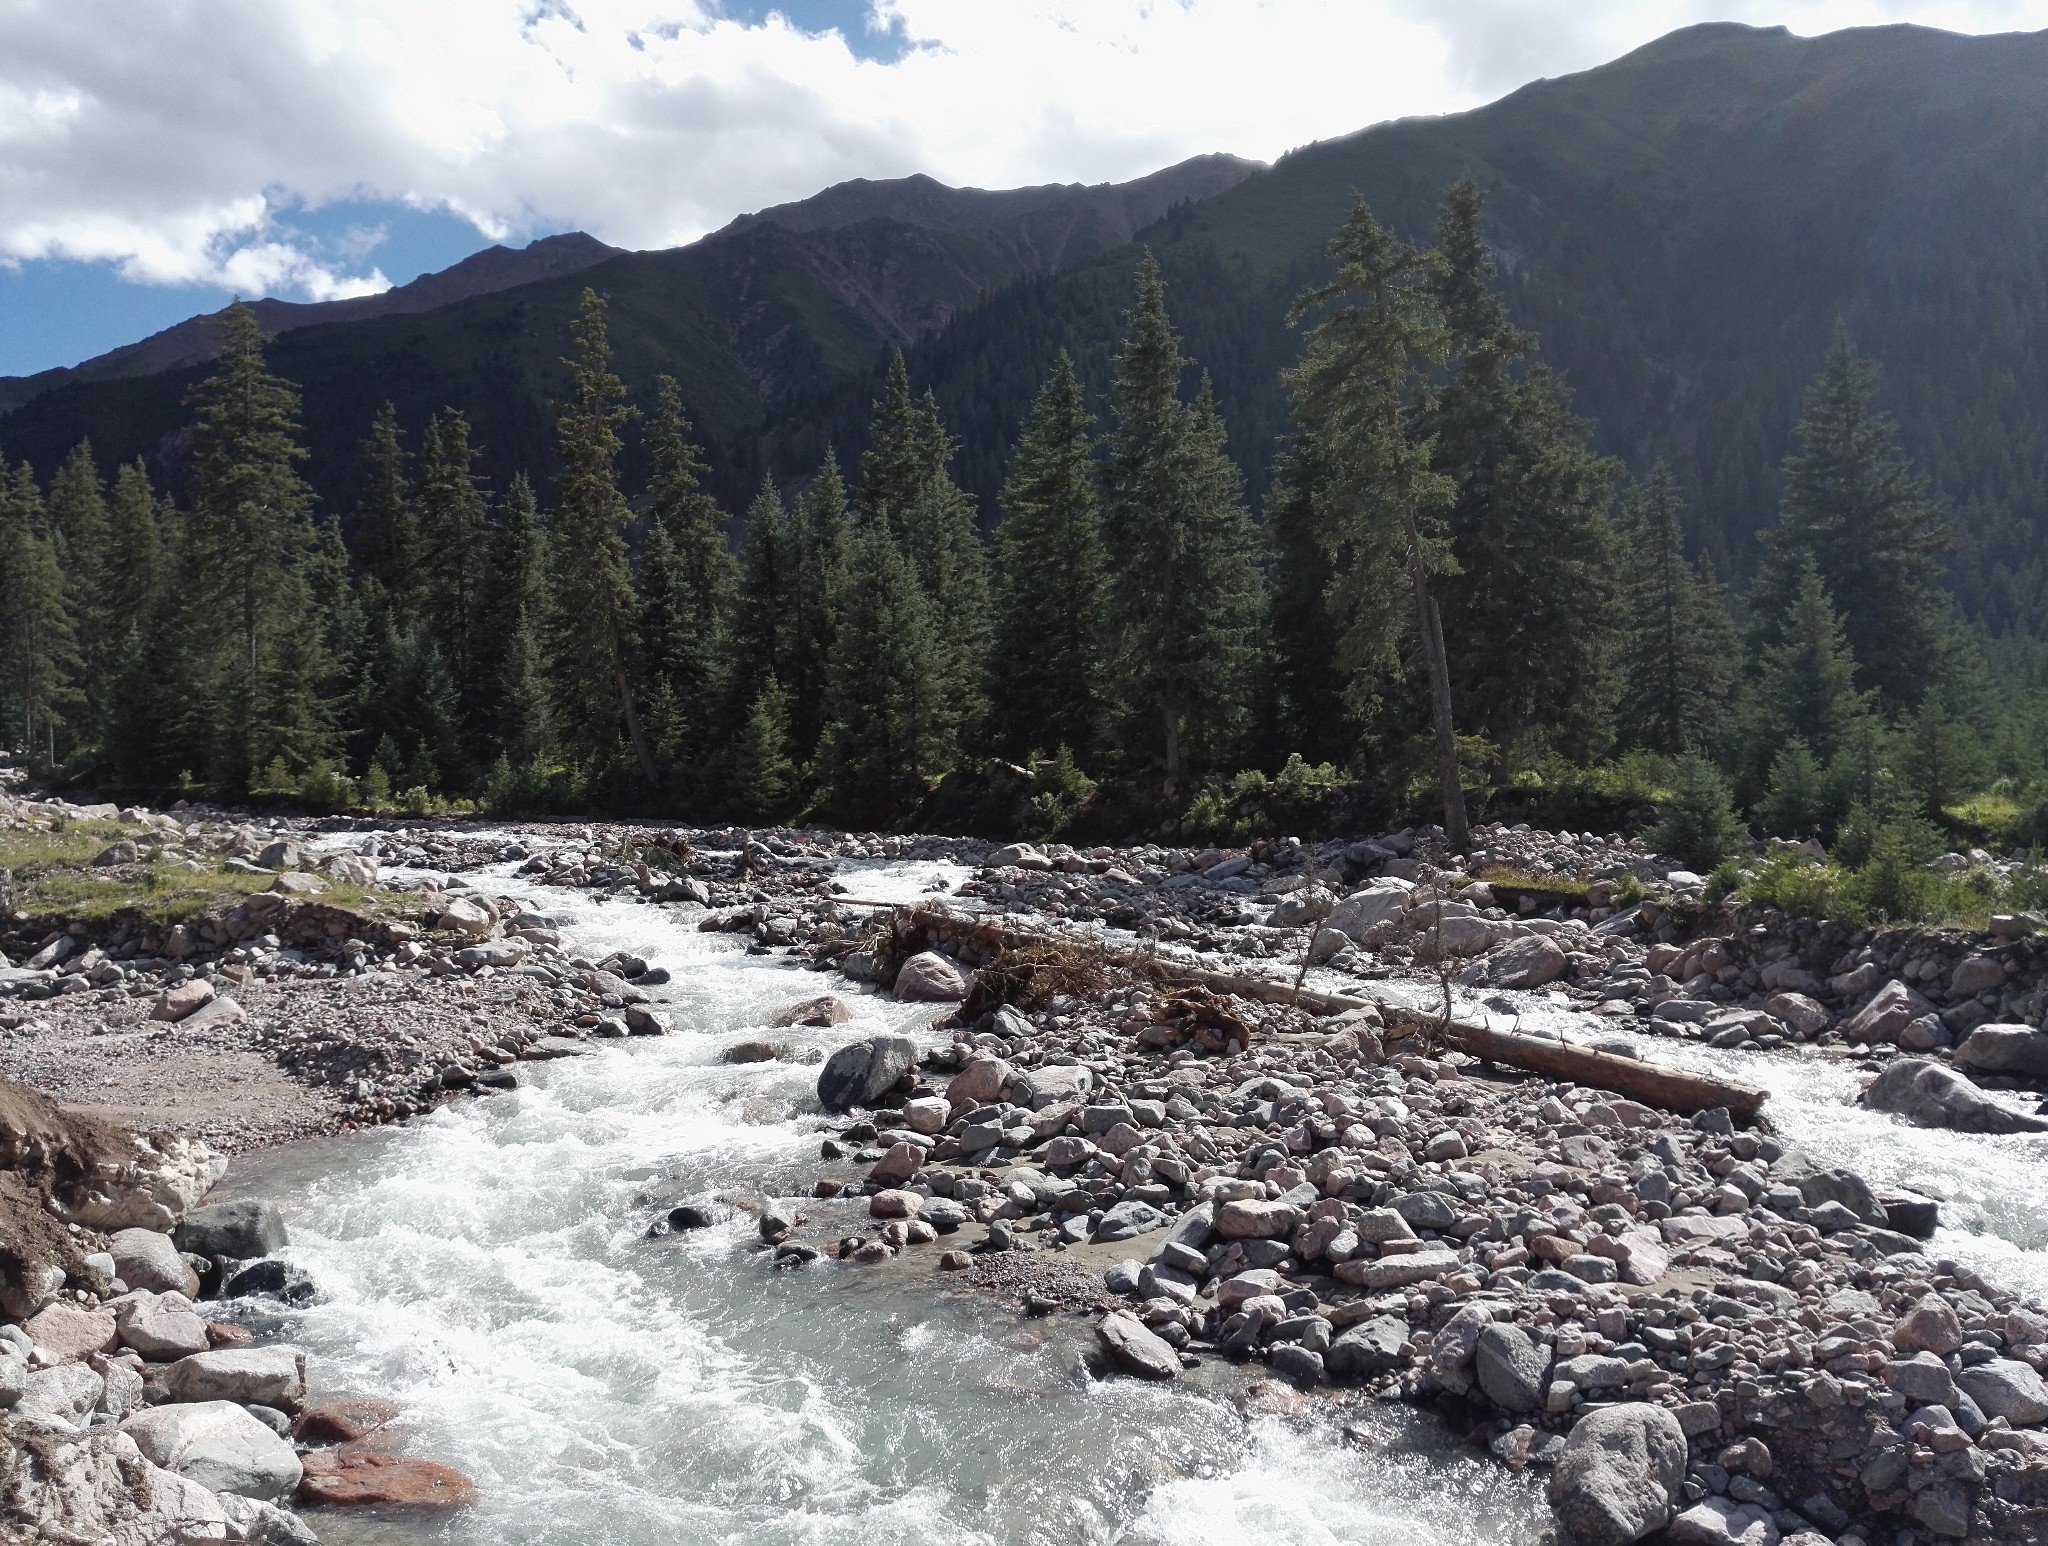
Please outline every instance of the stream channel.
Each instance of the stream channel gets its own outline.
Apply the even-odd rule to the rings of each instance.
[[[649,1241],[646,1224],[672,1202],[730,1192],[807,1197],[818,1171],[813,1062],[721,1063],[726,1046],[767,1036],[798,1051],[830,1048],[885,1027],[932,1041],[933,1006],[896,1005],[696,928],[693,913],[530,885],[504,868],[468,878],[479,887],[525,899],[560,922],[564,946],[593,960],[623,948],[667,969],[686,1033],[602,1044],[590,1056],[522,1066],[519,1091],[449,1105],[414,1122],[237,1158],[218,1196],[267,1196],[285,1209],[294,1241],[284,1254],[311,1272],[321,1296],[307,1309],[266,1311],[257,1328],[307,1349],[316,1398],[360,1392],[396,1403],[398,1448],[459,1467],[479,1483],[481,1503],[446,1517],[317,1513],[309,1517],[327,1546],[396,1546],[418,1542],[697,1546],[1083,1546],[1517,1546],[1538,1539],[1548,1520],[1537,1477],[1512,1475],[1448,1438],[1434,1420],[1393,1405],[1346,1413],[1342,1432],[1309,1401],[1279,1413],[1237,1400],[1245,1374],[1217,1361],[1173,1388],[1088,1377],[1088,1330],[1071,1316],[1024,1321],[999,1306],[939,1291],[930,1247],[883,1267],[772,1271],[744,1211],[709,1230]],[[1943,1196],[1949,1223],[1933,1249],[2048,1293],[2048,1172],[2039,1142],[1923,1133],[1853,1109],[1854,1071],[1806,1057],[1739,1057],[1643,1038],[1644,1053],[1771,1084],[1770,1113],[1785,1137],[1833,1163]],[[955,866],[848,865],[850,889],[864,899],[913,901]],[[848,998],[856,1018],[830,1030],[767,1030],[777,1012],[826,990]],[[1535,995],[1516,995],[1524,1026],[1589,1040],[1610,1029]]]

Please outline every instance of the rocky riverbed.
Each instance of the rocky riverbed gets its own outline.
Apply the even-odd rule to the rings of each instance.
[[[787,1067],[818,1100],[760,1099],[760,1120],[808,1125],[822,1145],[804,1180],[784,1170],[732,1195],[765,1262],[811,1275],[917,1270],[1024,1314],[1091,1325],[1101,1372],[1176,1386],[1228,1368],[1333,1411],[1390,1400],[1426,1407],[1506,1468],[1547,1474],[1558,1519],[1584,1540],[2035,1541],[2048,1529],[2048,1322],[2033,1304],[1936,1246],[1937,1201],[1812,1156],[1763,1123],[1672,1112],[1601,1087],[1481,1062],[1417,1031],[1413,1005],[1451,992],[1463,1013],[1578,1015],[1594,1040],[1809,1058],[1886,1073],[1874,1098],[1925,1124],[2012,1134],[2029,1126],[2042,1002],[2036,919],[2003,918],[1986,937],[1848,929],[1706,906],[1698,879],[1614,839],[1482,828],[1493,883],[1467,880],[1425,830],[1312,848],[1086,850],[815,833],[270,822],[185,811],[136,825],[265,871],[269,887],[171,931],[131,918],[88,928],[17,919],[0,988],[0,1073],[140,1125],[178,1126],[229,1151],[416,1117],[520,1084],[524,1066],[700,1025],[685,984],[630,947],[592,958],[540,896],[683,923],[748,954],[839,973],[789,984],[774,1027],[716,1049],[724,1065]],[[646,1192],[642,1250],[732,1217],[735,1205],[663,1199]],[[1183,980],[1195,968],[1362,1001],[1335,1015]],[[855,1035],[873,994],[932,1006],[916,1031]],[[868,894],[912,869],[957,927]],[[341,876],[376,895],[343,908],[319,892]],[[1040,942],[1005,959],[986,946],[1004,928]],[[64,1285],[104,1305],[114,1283]],[[14,821],[63,818],[23,803]]]

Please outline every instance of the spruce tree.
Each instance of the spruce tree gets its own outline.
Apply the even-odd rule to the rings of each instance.
[[[937,664],[940,647],[931,608],[913,567],[885,525],[876,523],[861,525],[846,543],[845,564],[818,754],[819,776],[827,807],[848,826],[880,828],[902,821],[918,805],[930,783],[950,769],[952,725]]]
[[[418,476],[411,502],[416,528],[417,561],[413,573],[414,615],[434,640],[460,694],[467,698],[480,675],[483,653],[488,645],[477,624],[487,560],[489,504],[485,489],[473,471],[478,451],[470,443],[468,420],[461,412],[449,407],[430,421],[422,437]]]
[[[701,486],[705,471],[674,378],[661,376],[647,443],[653,465],[648,489],[650,530],[639,577],[641,656],[651,702],[660,702],[656,739],[668,757],[686,764],[693,783],[700,783],[711,761],[725,687],[723,679],[738,571],[722,529],[721,511]]]
[[[1693,569],[1685,560],[1681,495],[1667,467],[1659,462],[1644,482],[1629,489],[1623,498],[1620,525],[1626,560],[1618,601],[1618,720],[1625,743],[1672,755],[1705,749],[1723,731],[1739,655],[1732,623],[1710,569]]]
[[[729,774],[727,806],[738,819],[751,823],[770,822],[786,815],[797,784],[797,769],[790,755],[790,697],[772,673],[767,676],[749,708],[736,741]]]
[[[523,771],[544,753],[550,742],[548,694],[543,677],[543,631],[549,611],[545,558],[547,539],[530,483],[522,473],[514,477],[493,525],[482,582],[479,629],[488,646],[475,688],[476,715],[495,753]]]
[[[58,739],[77,697],[75,684],[80,664],[56,542],[48,526],[46,509],[31,468],[25,461],[10,475],[0,463],[0,717],[0,725],[10,742],[40,761],[55,762],[69,746]]]
[[[106,732],[125,641],[123,618],[108,611],[110,584],[121,561],[110,549],[106,492],[88,441],[81,441],[70,453],[51,482],[47,500],[47,529],[53,556],[64,573],[68,614],[79,654],[72,731],[83,742],[96,745]]]
[[[659,775],[641,726],[629,675],[634,621],[634,598],[624,533],[631,516],[615,478],[621,429],[632,417],[623,384],[611,369],[606,302],[586,288],[574,326],[570,400],[557,405],[559,454],[563,467],[555,516],[551,524],[553,609],[548,666],[558,731],[566,751],[593,773],[602,773],[614,758],[623,726],[644,781],[658,788]]]
[[[1495,269],[1483,239],[1483,193],[1470,177],[1450,189],[1437,224],[1439,249],[1429,271],[1449,349],[1449,376],[1425,405],[1415,434],[1432,440],[1432,468],[1457,487],[1447,518],[1454,568],[1437,586],[1460,721],[1503,748],[1554,743],[1582,758],[1601,748],[1608,732],[1607,639],[1613,552],[1605,510],[1619,465],[1590,451],[1591,424],[1573,415],[1564,383],[1540,366],[1519,375],[1514,367],[1535,352],[1536,336],[1513,326],[1494,287]]]
[[[1429,683],[1438,780],[1447,834],[1456,852],[1470,847],[1451,697],[1451,676],[1434,586],[1451,561],[1441,521],[1458,494],[1456,482],[1432,468],[1432,445],[1413,431],[1430,406],[1429,372],[1445,358],[1448,339],[1430,260],[1377,223],[1364,201],[1355,199],[1346,224],[1330,247],[1338,272],[1333,283],[1304,293],[1293,313],[1295,320],[1326,311],[1307,336],[1302,362],[1287,374],[1297,430],[1318,446],[1316,504],[1323,514],[1333,570],[1331,605],[1348,623],[1340,644],[1354,702],[1363,704],[1394,665],[1404,625],[1391,577],[1403,572],[1408,593],[1407,624],[1419,646]]]
[[[913,399],[900,349],[892,357],[883,395],[874,405],[870,425],[870,445],[863,457],[859,507],[862,522],[887,528],[908,556],[929,602],[938,646],[933,668],[940,673],[942,692],[959,733],[972,734],[985,700],[984,672],[990,625],[986,550],[980,536],[973,504],[952,480],[949,469],[958,447],[943,422],[934,396]]]
[[[772,478],[765,478],[748,509],[739,562],[738,596],[734,613],[731,662],[735,725],[742,723],[768,678],[792,672],[792,609],[795,595],[797,543],[792,516]]]
[[[1810,556],[1801,562],[1790,607],[1780,626],[1778,639],[1763,651],[1756,691],[1750,760],[1752,768],[1767,767],[1781,749],[1795,739],[1807,746],[1822,765],[1831,765],[1853,749],[1860,728],[1871,718],[1868,696],[1855,686],[1856,666],[1846,634],[1816,565]]]
[[[1206,381],[1196,404],[1181,398],[1181,382],[1190,364],[1168,319],[1158,264],[1148,250],[1140,261],[1136,299],[1116,364],[1107,462],[1103,474],[1103,529],[1110,564],[1111,684],[1121,712],[1123,742],[1136,761],[1157,767],[1169,797],[1181,792],[1189,772],[1221,765],[1244,730],[1257,655],[1262,596],[1253,534],[1237,471],[1225,455],[1223,428]]]
[[[788,608],[788,673],[785,683],[791,695],[793,745],[799,761],[812,759],[827,715],[826,697],[833,664],[849,534],[845,489],[834,454],[829,453],[816,479],[798,502],[792,522],[792,558]]]
[[[1269,601],[1269,753],[1300,752],[1309,763],[1347,763],[1358,749],[1360,724],[1347,690],[1351,678],[1342,665],[1342,640],[1351,622],[1332,602],[1333,529],[1317,496],[1329,474],[1317,439],[1298,428],[1285,440],[1262,511]],[[1396,572],[1386,582],[1398,588],[1404,581]]]
[[[186,734],[196,761],[200,741],[211,741],[210,774],[219,785],[238,791],[269,762],[273,741],[317,760],[332,754],[332,733],[313,727],[322,716],[318,698],[284,705],[276,689],[283,658],[310,683],[325,680],[330,667],[320,657],[320,620],[310,614],[311,596],[300,572],[317,546],[311,492],[297,470],[307,453],[298,442],[298,391],[266,369],[263,333],[252,309],[239,301],[222,315],[221,352],[212,372],[189,394],[192,504],[181,549],[181,631],[189,632],[195,680],[176,686],[187,694]],[[265,726],[259,716],[282,709],[292,722]]]
[[[991,677],[996,745],[1013,757],[1066,746],[1082,767],[1097,767],[1105,728],[1102,617],[1108,582],[1096,488],[1095,428],[1069,355],[1063,350],[1029,414],[1000,497],[1004,520],[997,530],[998,569],[1004,603],[996,628]]]
[[[421,574],[417,513],[413,504],[410,462],[393,403],[385,401],[357,452],[365,477],[356,505],[354,523],[363,574],[397,607],[402,618],[410,617],[414,587],[427,577]]]
[[[1928,663],[1936,653],[1946,614],[1941,570],[1950,535],[1941,509],[1899,448],[1896,423],[1874,408],[1877,368],[1856,353],[1845,327],[1838,323],[1821,372],[1807,393],[1803,414],[1794,432],[1797,448],[1783,463],[1784,492],[1779,523],[1762,534],[1772,560],[1753,599],[1764,645],[1781,637],[1797,604],[1801,559],[1810,556],[1842,618],[1859,670],[1859,681],[1891,712],[1916,706],[1928,684]]]
[[[1833,811],[1826,774],[1805,743],[1796,739],[1779,748],[1769,767],[1765,794],[1755,813],[1762,830],[1771,836],[1796,839],[1828,836],[1833,827]]]

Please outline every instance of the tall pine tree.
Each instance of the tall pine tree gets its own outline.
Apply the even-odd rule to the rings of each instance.
[[[1206,383],[1196,404],[1181,398],[1181,381],[1191,365],[1168,318],[1159,266],[1148,250],[1139,262],[1137,294],[1116,364],[1107,462],[1103,474],[1103,529],[1110,564],[1111,682],[1122,716],[1121,732],[1130,757],[1157,768],[1169,797],[1181,791],[1189,773],[1224,764],[1244,730],[1257,660],[1262,601],[1254,535],[1242,498],[1241,478],[1224,453],[1223,428]]]
[[[658,377],[658,404],[649,425],[648,447],[653,465],[648,489],[650,530],[639,576],[641,653],[655,740],[667,758],[686,767],[691,785],[701,788],[712,760],[726,686],[724,679],[738,571],[722,529],[721,511],[701,486],[705,472],[674,378]]]
[[[1429,686],[1439,789],[1448,837],[1457,852],[1469,846],[1447,657],[1434,586],[1451,563],[1442,521],[1459,492],[1453,479],[1432,468],[1433,446],[1413,429],[1427,418],[1431,400],[1429,372],[1446,357],[1448,337],[1429,259],[1378,224],[1363,201],[1355,199],[1346,223],[1330,247],[1338,272],[1332,284],[1305,292],[1294,310],[1295,319],[1325,313],[1307,335],[1303,360],[1287,374],[1297,431],[1317,447],[1315,500],[1332,564],[1332,605],[1349,622],[1340,644],[1354,702],[1364,703],[1394,666],[1404,618],[1391,577],[1403,573],[1408,593],[1406,622],[1419,646]]]
[[[1095,428],[1069,355],[1061,350],[1052,376],[1038,395],[1013,457],[1002,493],[1003,521],[996,534],[1003,606],[996,628],[991,678],[996,745],[1014,757],[1066,747],[1082,767],[1098,766],[1105,729],[1102,618],[1108,580],[1096,486]]]
[[[25,462],[11,473],[0,463],[0,720],[9,741],[39,760],[54,762],[70,747],[58,739],[75,700],[75,683],[80,665],[58,549],[32,469]]]
[[[570,400],[557,405],[559,454],[563,469],[552,527],[553,618],[549,636],[549,672],[558,731],[565,750],[589,771],[601,774],[612,764],[623,728],[645,783],[658,787],[659,775],[639,720],[630,674],[635,601],[624,533],[631,516],[616,479],[621,429],[632,417],[623,384],[611,369],[607,304],[594,290],[585,289],[574,326]]]
[[[1739,642],[1712,573],[1690,567],[1685,559],[1681,495],[1669,470],[1660,462],[1642,484],[1631,487],[1623,499],[1621,525],[1626,560],[1619,598],[1617,668],[1619,679],[1618,719],[1625,743],[1672,755],[1704,751],[1724,732],[1739,658]]]
[[[417,528],[417,560],[412,582],[416,618],[434,640],[461,698],[471,699],[490,643],[478,624],[489,545],[489,502],[483,484],[473,470],[478,453],[471,443],[467,418],[450,407],[432,419],[422,437],[418,477],[411,503]],[[442,770],[453,778],[456,769]]]
[[[173,689],[187,692],[186,742],[196,762],[209,741],[208,769],[216,785],[238,791],[280,757],[292,774],[331,755],[335,744],[328,704],[331,672],[305,571],[320,544],[311,513],[313,496],[297,469],[307,454],[299,442],[298,391],[266,368],[263,333],[251,307],[237,302],[222,315],[220,355],[213,370],[191,393],[191,505],[181,550],[181,620],[193,678]]]
[[[1928,664],[1939,652],[1947,610],[1941,570],[1950,535],[1940,506],[1899,448],[1897,425],[1874,407],[1877,368],[1856,353],[1845,327],[1838,324],[1820,374],[1807,393],[1802,417],[1794,431],[1797,447],[1783,465],[1784,492],[1779,523],[1762,534],[1771,559],[1752,599],[1763,645],[1784,635],[1798,606],[1802,557],[1811,558],[1844,623],[1863,684],[1893,713],[1916,706],[1930,682]]]
[[[394,404],[387,400],[381,407],[357,453],[365,476],[353,519],[362,575],[398,608],[402,618],[410,616],[414,586],[420,581],[417,515],[412,502],[411,458],[406,451]]]
[[[799,760],[812,759],[825,722],[827,686],[832,671],[849,535],[846,494],[835,456],[829,452],[818,476],[799,501],[793,516],[788,614],[788,673],[783,682],[791,694],[793,747]]]
[[[1536,335],[1514,327],[1494,286],[1495,269],[1484,240],[1482,190],[1470,177],[1451,188],[1440,214],[1432,279],[1449,344],[1449,375],[1427,404],[1416,433],[1432,440],[1432,467],[1457,487],[1447,520],[1455,569],[1437,586],[1459,720],[1503,748],[1555,745],[1582,758],[1602,748],[1609,727],[1606,670],[1612,543],[1605,511],[1618,465],[1589,451],[1590,423],[1573,416],[1564,383],[1540,366],[1518,375],[1516,367],[1536,351]]]
[[[548,696],[543,674],[543,636],[549,605],[545,560],[547,540],[530,483],[522,473],[514,477],[493,524],[480,597],[479,629],[488,646],[475,688],[475,713],[494,753],[515,767],[525,769],[546,752],[551,740]]]

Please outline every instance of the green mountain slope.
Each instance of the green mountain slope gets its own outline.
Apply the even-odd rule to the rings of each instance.
[[[491,477],[552,469],[552,428],[545,401],[561,388],[569,322],[586,284],[608,294],[620,373],[646,399],[659,372],[677,376],[730,497],[749,493],[768,457],[813,468],[826,442],[815,427],[820,398],[867,385],[891,345],[910,344],[1017,279],[1097,257],[1178,204],[1213,194],[1259,169],[1257,164],[1222,155],[1199,157],[1126,185],[1060,186],[1001,192],[947,188],[926,178],[843,185],[807,202],[774,208],[684,249],[615,255],[590,267],[415,313],[297,327],[272,342],[272,368],[303,387],[311,481],[332,507],[351,506],[359,474],[352,450],[385,398],[396,402],[402,423],[416,427],[445,404],[469,413]],[[42,389],[0,420],[0,452],[49,468],[84,434],[107,463],[145,455],[175,482],[181,459],[182,396],[205,368],[197,362],[143,376],[113,375],[134,349],[106,357],[113,369],[59,373],[16,385]]]
[[[1665,456],[1687,486],[1696,526],[1727,571],[1755,563],[1754,531],[1774,518],[1777,471],[1799,401],[1838,315],[1886,369],[1884,396],[1925,468],[1955,504],[1957,585],[1968,606],[1994,623],[2048,627],[2048,162],[2048,34],[1969,38],[1901,26],[1805,38],[1729,25],[1686,29],[1596,71],[1531,85],[1488,107],[1452,118],[1394,123],[1305,149],[1150,232],[1192,352],[1214,373],[1237,452],[1258,488],[1286,421],[1277,375],[1298,347],[1282,320],[1355,190],[1407,234],[1425,237],[1443,187],[1469,171],[1489,187],[1492,231],[1517,319],[1542,331],[1546,357],[1569,373],[1581,410],[1599,420],[1601,444],[1640,469]],[[1055,279],[1023,285],[955,322],[912,357],[968,437],[968,481],[985,496],[998,484],[995,459],[1059,345],[1074,347],[1099,391],[1134,257],[1124,252]]]

